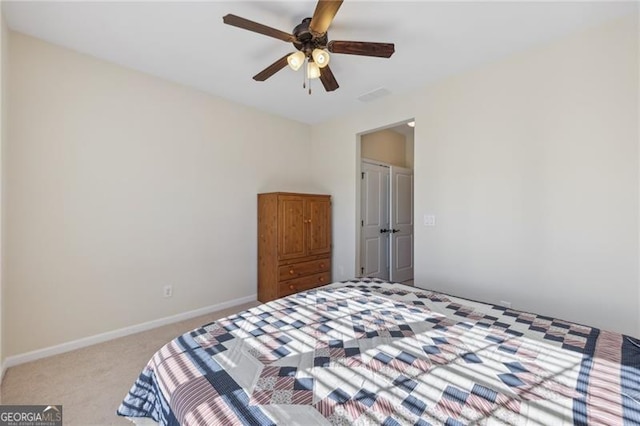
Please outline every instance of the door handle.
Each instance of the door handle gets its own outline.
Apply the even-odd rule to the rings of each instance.
[[[398,229],[391,229],[389,230],[388,231],[388,232],[392,233],[396,233],[401,231]]]
[[[392,231],[390,229],[386,229],[382,228],[384,229],[380,229],[380,233],[388,233]]]

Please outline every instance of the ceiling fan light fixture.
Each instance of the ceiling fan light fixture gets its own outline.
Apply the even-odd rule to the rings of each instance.
[[[322,49],[317,48],[312,51],[312,56],[315,63],[316,63],[318,67],[323,68],[328,65],[330,60],[330,56],[328,52]]]
[[[305,56],[303,52],[299,51],[292,54],[287,57],[287,62],[289,66],[292,70],[297,71],[303,65],[305,58]]]
[[[312,61],[308,61],[307,68],[307,75],[308,79],[312,79],[319,78],[320,76],[320,70],[319,65]]]

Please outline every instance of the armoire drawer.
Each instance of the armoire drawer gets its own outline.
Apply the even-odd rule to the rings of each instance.
[[[279,288],[278,297],[282,297],[302,291],[307,290],[330,283],[331,276],[330,272],[325,272],[316,274],[286,281],[279,282]]]
[[[279,267],[279,281],[291,280],[292,279],[302,277],[313,274],[330,271],[331,267],[330,260],[329,258],[325,258],[316,260],[292,264]]]

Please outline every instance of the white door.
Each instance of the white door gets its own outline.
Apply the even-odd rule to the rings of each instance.
[[[389,178],[390,174],[389,167],[363,162],[361,168],[361,249],[361,276],[373,277],[389,280]]]
[[[391,225],[390,250],[390,280],[396,282],[401,282],[413,279],[414,262],[413,249],[413,177],[412,170],[399,167],[391,166],[391,216],[390,221]]]

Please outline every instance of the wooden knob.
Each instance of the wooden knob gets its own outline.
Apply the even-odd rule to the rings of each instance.
[[[323,264],[322,262],[319,266],[321,267],[319,268],[324,268],[325,266],[324,262]]]
[[[322,282],[326,279],[323,277],[319,277],[319,281]]]
[[[292,275],[294,274],[294,270],[292,267],[289,271],[289,274]]]
[[[290,290],[294,290],[295,288],[293,284],[290,284],[289,287]]]

